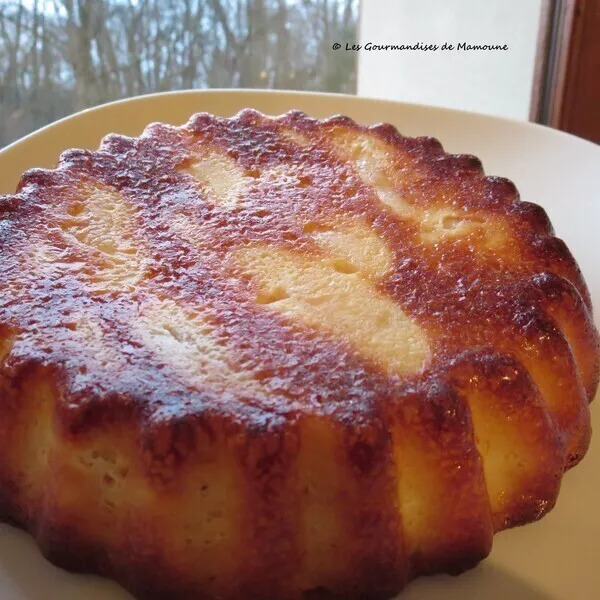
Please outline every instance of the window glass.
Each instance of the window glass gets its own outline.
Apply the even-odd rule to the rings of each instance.
[[[333,53],[330,40],[356,41],[359,0],[0,0],[0,147],[58,118],[91,106],[125,97],[162,91],[195,88],[277,88],[354,93],[356,86],[356,57],[351,53]]]

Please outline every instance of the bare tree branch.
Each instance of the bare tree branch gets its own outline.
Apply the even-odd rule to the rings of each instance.
[[[355,41],[358,0],[7,0],[0,0],[0,147],[36,128],[79,109],[118,98],[155,91],[202,87],[272,87],[347,92],[355,92],[355,58],[352,53],[331,52],[331,42]]]

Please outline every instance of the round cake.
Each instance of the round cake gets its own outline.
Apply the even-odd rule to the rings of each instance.
[[[138,139],[109,134],[97,151],[71,150],[63,154],[56,169],[26,171],[15,194],[0,199],[0,516],[29,530],[48,559],[65,568],[111,576],[141,599],[295,599],[305,597],[381,598],[391,596],[417,575],[440,572],[459,573],[487,556],[495,531],[537,520],[554,506],[563,473],[584,455],[591,435],[589,406],[598,382],[599,345],[588,292],[576,263],[539,206],[520,200],[512,182],[484,175],[477,157],[446,154],[436,139],[402,137],[392,125],[362,126],[343,116],[318,121],[296,111],[274,118],[246,109],[230,119],[199,113],[182,127],[152,123]]]

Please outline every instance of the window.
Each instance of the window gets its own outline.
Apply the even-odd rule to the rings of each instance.
[[[50,122],[84,108],[125,97],[162,91],[195,88],[276,88],[354,93],[356,88],[356,57],[349,53],[338,54],[331,51],[331,39],[356,40],[359,0],[0,0],[0,147]]]
[[[268,88],[349,93],[448,107],[550,124],[596,141],[600,138],[598,59],[597,24],[600,18],[600,0],[331,0],[0,0],[0,147],[54,120],[88,107],[131,96],[171,90],[214,88]],[[434,51],[421,50],[419,46],[437,45]],[[452,44],[455,48],[443,50],[443,44]]]

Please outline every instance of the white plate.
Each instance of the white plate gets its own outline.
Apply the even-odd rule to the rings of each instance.
[[[600,269],[596,268],[600,254],[597,239],[600,222],[600,198],[597,174],[600,170],[600,147],[578,138],[535,125],[455,111],[347,96],[283,92],[206,90],[146,96],[109,104],[76,114],[25,137],[0,152],[0,193],[12,193],[22,171],[33,166],[53,167],[61,150],[73,147],[95,148],[106,133],[115,132],[137,136],[147,123],[158,120],[173,124],[184,123],[193,112],[205,111],[228,116],[247,106],[272,115],[296,108],[319,118],[342,112],[363,123],[390,122],[406,135],[435,135],[449,152],[474,154],[481,158],[487,173],[505,176],[515,181],[523,199],[541,204],[548,212],[559,236],[565,240],[582,268],[596,305],[600,311]],[[556,508],[540,522],[497,534],[491,556],[477,568],[458,577],[440,576],[418,579],[401,594],[401,600],[594,600],[600,597],[600,457],[600,436],[596,436],[584,461],[566,475]],[[0,525],[0,599],[5,600],[123,600],[131,597],[112,582],[95,577],[71,574],[53,566],[43,559],[29,535],[6,525]],[[600,432],[600,410],[597,405],[592,412],[595,429]]]

